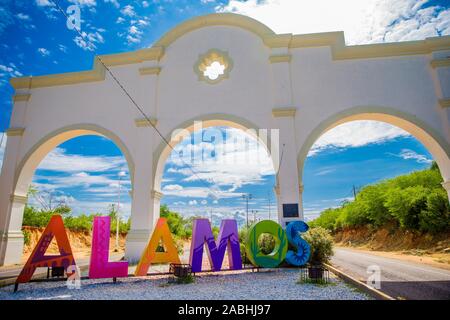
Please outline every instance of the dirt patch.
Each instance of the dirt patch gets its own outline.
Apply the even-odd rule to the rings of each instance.
[[[344,229],[334,234],[334,239],[337,246],[358,248],[363,250],[379,252],[384,255],[395,255],[397,258],[403,256],[407,259],[409,255],[411,261],[427,263],[428,264],[436,264],[441,267],[450,268],[450,233],[444,233],[436,235],[424,234],[417,232],[402,230],[394,226],[389,226],[378,229],[362,226],[363,227]]]
[[[75,258],[86,258],[90,256],[91,252],[91,248],[92,236],[90,232],[77,232],[66,229],[70,244]],[[24,226],[23,230],[29,234],[29,241],[24,247],[24,253],[22,257],[23,263],[27,262],[26,261],[37,244],[45,228],[32,227]],[[56,241],[57,240],[53,239],[51,244],[47,251],[47,254],[57,254],[59,253]],[[124,252],[125,246],[126,235],[122,234],[123,235],[119,235],[119,252]],[[115,235],[111,235],[110,242],[110,251],[113,252],[115,248],[115,239],[116,239]]]

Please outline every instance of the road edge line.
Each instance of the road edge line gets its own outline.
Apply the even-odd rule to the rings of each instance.
[[[360,281],[353,277],[338,269],[330,264],[325,264],[326,268],[327,268],[333,273],[346,282],[351,284],[355,286],[362,291],[378,300],[396,300],[396,299],[381,291],[372,287],[361,281]]]

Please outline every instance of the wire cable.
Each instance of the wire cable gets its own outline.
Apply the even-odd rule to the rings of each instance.
[[[133,105],[157,133],[166,145],[173,151],[175,150],[173,146],[170,143],[153,123],[144,111],[139,105],[114,74],[108,66],[104,63],[99,55],[94,51],[95,56],[122,91],[129,99]],[[198,175],[196,171],[180,157],[179,158],[183,165],[189,168],[189,169],[196,178],[207,187],[209,191],[214,194],[218,200],[220,197],[218,193],[210,187],[208,183]],[[57,8],[64,16],[69,21],[69,17],[60,5],[58,0],[48,0],[53,3]],[[76,26],[73,28],[84,41],[88,44],[93,44]]]

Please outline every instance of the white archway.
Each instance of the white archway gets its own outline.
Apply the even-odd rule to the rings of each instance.
[[[277,192],[279,223],[284,224],[302,218],[302,187],[301,182],[304,159],[315,140],[325,131],[345,121],[364,119],[384,120],[408,131],[426,146],[438,163],[445,179],[444,185],[450,193],[450,121],[450,93],[447,89],[450,77],[449,69],[450,37],[437,37],[419,41],[358,46],[346,46],[343,31],[303,35],[277,34],[263,24],[251,18],[230,13],[199,16],[183,23],[168,32],[151,47],[135,51],[101,56],[101,61],[95,58],[92,70],[39,76],[14,78],[10,81],[15,90],[14,103],[0,183],[0,264],[6,262],[17,262],[17,253],[6,248],[20,247],[23,240],[18,224],[12,225],[10,219],[26,200],[27,187],[35,168],[46,152],[66,139],[80,135],[97,133],[108,137],[118,145],[127,159],[133,181],[131,229],[127,237],[127,258],[138,260],[146,244],[159,212],[160,185],[163,168],[171,149],[161,142],[160,134],[168,140],[175,124],[189,132],[193,129],[193,120],[204,120],[203,126],[224,125],[244,129],[279,129],[279,142],[284,151],[283,161],[275,155],[272,147],[268,147],[278,169]],[[199,59],[213,49],[222,53],[231,67],[222,81],[211,83],[199,80]],[[371,107],[346,108],[368,104],[389,106],[393,108]],[[124,94],[114,79],[119,79],[130,95]],[[114,128],[120,139],[102,128]],[[280,215],[280,206],[285,206],[287,212]],[[152,122],[157,126],[158,134],[151,127]]]

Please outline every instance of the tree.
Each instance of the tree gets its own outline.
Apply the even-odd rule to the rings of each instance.
[[[61,214],[68,214],[71,210],[67,203],[67,197],[59,195],[54,191],[50,190],[40,190],[31,184],[28,190],[28,196],[35,199],[41,208],[45,211],[53,212],[57,212]]]

